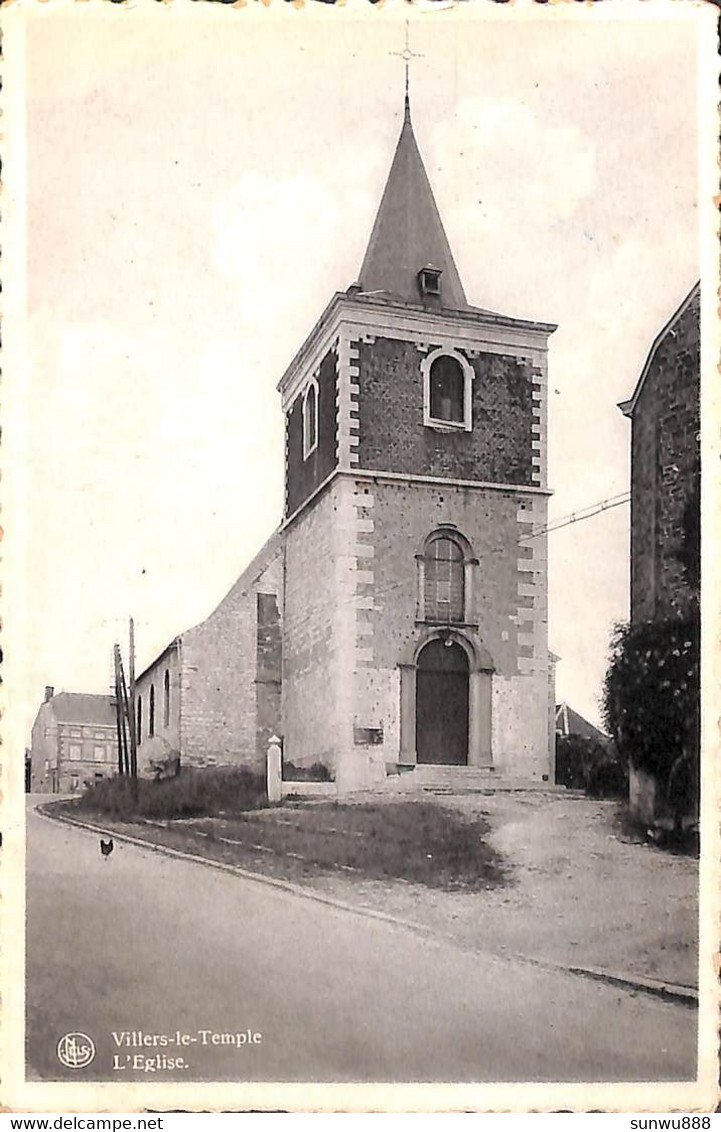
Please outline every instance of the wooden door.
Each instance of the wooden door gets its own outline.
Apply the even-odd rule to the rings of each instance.
[[[418,763],[445,765],[468,765],[469,672],[467,655],[461,646],[451,641],[433,640],[425,646],[419,656],[416,683],[416,750]]]

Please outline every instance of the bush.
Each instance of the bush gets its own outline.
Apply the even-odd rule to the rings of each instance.
[[[307,782],[330,782],[334,780],[330,770],[322,762],[316,762],[309,766],[299,766],[290,761],[283,761],[282,770],[282,777],[284,781]]]
[[[614,749],[605,746],[596,740],[575,735],[556,737],[556,783],[568,788],[585,790],[591,796],[599,798],[609,797],[618,798],[628,796],[628,776],[627,771]]]
[[[604,717],[624,761],[653,775],[670,798],[691,793],[698,774],[700,701],[699,664],[700,631],[698,614],[696,610],[689,616],[616,627],[612,640],[610,664],[605,678],[604,695]]]
[[[169,819],[210,816],[220,813],[231,814],[258,808],[267,804],[265,776],[244,768],[201,769],[184,769],[175,777],[158,781],[120,776],[105,779],[88,789],[79,800],[79,807],[122,819],[144,818]]]
[[[586,785],[586,793],[593,798],[612,798],[623,799],[628,797],[629,784],[628,769],[619,759],[607,753],[601,761],[591,768]]]
[[[567,737],[559,735],[556,738],[556,783],[572,789],[585,789],[590,769],[603,755],[603,750],[597,741],[573,735]]]

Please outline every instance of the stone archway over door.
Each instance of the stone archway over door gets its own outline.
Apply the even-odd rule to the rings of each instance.
[[[418,655],[416,681],[416,750],[418,763],[448,765],[467,765],[469,738],[469,665],[467,653],[457,642],[435,638],[426,644]]]

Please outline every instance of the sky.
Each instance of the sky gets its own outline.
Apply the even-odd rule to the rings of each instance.
[[[517,317],[557,323],[549,355],[549,468],[551,520],[628,490],[630,425],[616,405],[631,395],[653,339],[698,278],[696,29],[658,3],[654,18],[612,19],[536,5],[533,19],[483,3],[422,10],[388,3],[382,8],[223,7],[175,4],[38,6],[26,19],[27,222],[27,466],[26,663],[18,686],[27,735],[47,683],[59,690],[108,691],[114,640],[126,643],[128,615],[135,619],[139,669],[175,636],[210,613],[281,518],[283,491],[282,417],[276,383],[335,290],[344,290],[357,276],[402,122],[404,18],[409,15],[413,125],[469,302]],[[549,644],[558,655],[557,696],[596,722],[611,627],[628,615],[628,506],[549,534]]]

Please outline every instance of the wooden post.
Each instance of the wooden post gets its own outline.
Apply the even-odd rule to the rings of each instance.
[[[116,707],[116,721],[118,752],[118,773],[121,777],[125,771],[124,762],[124,706],[122,698],[122,693],[120,677],[120,665],[119,646],[116,642],[114,649],[115,693]]]
[[[122,733],[123,743],[123,749],[124,773],[129,776],[130,772],[129,733],[129,726],[130,714],[128,692],[122,662],[122,658],[119,653],[120,675],[120,689],[123,708],[123,729]]]

